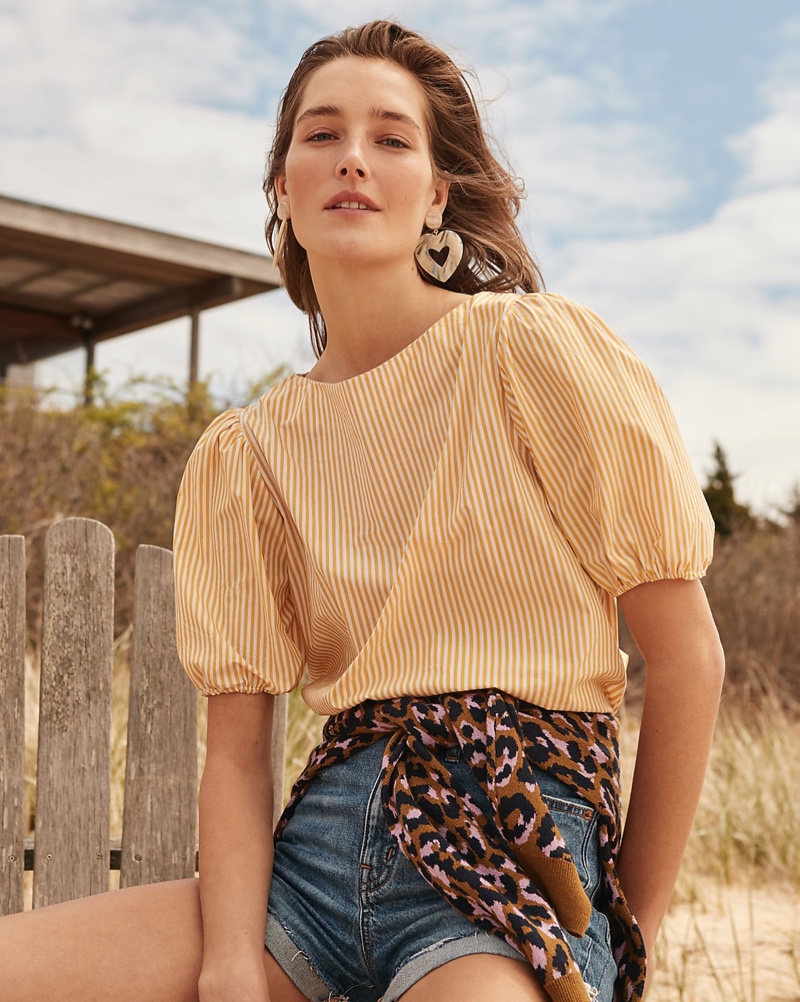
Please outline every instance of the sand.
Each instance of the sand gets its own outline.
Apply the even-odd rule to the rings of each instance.
[[[697,901],[673,905],[665,922],[656,951],[657,973],[647,1002],[800,1002],[800,894],[777,887],[721,887],[710,883],[697,886]]]

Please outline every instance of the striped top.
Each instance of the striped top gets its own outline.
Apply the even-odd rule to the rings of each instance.
[[[201,692],[285,692],[302,682],[306,702],[321,715],[337,712],[365,700],[494,688],[549,709],[615,712],[625,689],[625,662],[618,648],[615,596],[646,580],[702,577],[712,553],[713,523],[664,397],[647,366],[592,312],[559,296],[481,293],[456,307],[399,353],[365,373],[333,385],[291,375],[249,407],[225,412],[208,427],[189,461],[178,497],[174,543],[179,653],[185,668]]]

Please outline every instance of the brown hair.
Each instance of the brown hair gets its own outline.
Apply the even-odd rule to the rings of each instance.
[[[522,238],[515,221],[520,205],[523,184],[503,167],[489,148],[476,102],[466,78],[448,55],[418,34],[390,21],[376,20],[325,38],[307,48],[281,97],[272,147],[267,160],[264,188],[269,207],[266,229],[268,247],[274,253],[274,237],[279,224],[274,182],[283,173],[294,124],[307,80],[320,66],[332,60],[349,56],[387,59],[407,70],[417,79],[427,97],[427,124],[434,171],[451,185],[441,227],[456,230],[464,243],[464,256],[454,275],[443,285],[452,290],[471,294],[482,290],[534,292],[543,287],[541,275]],[[288,224],[287,240],[278,265],[291,300],[308,316],[313,347],[318,356],[325,349],[326,333],[304,249],[296,241]],[[440,285],[428,275],[420,272],[425,280]]]

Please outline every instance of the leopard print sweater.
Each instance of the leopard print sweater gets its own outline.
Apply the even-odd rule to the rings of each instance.
[[[570,786],[598,815],[604,893],[601,907],[609,921],[618,974],[614,1002],[642,999],[645,976],[645,953],[642,937],[617,880],[615,862],[620,840],[620,813],[617,723],[611,714],[544,710],[492,689],[472,692],[365,702],[329,718],[322,740],[297,782],[275,832],[278,839],[311,781],[327,765],[342,759],[390,732],[383,759],[382,802],[387,822],[403,851],[425,880],[476,925],[497,933],[525,956],[552,1002],[587,1002],[588,994],[564,931],[581,937],[589,923],[591,907],[569,852],[536,783],[535,768],[546,770]],[[457,744],[494,808],[494,816],[486,817],[455,788],[444,757],[447,750]]]

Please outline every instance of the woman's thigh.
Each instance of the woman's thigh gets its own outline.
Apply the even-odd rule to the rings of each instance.
[[[114,891],[10,916],[0,919],[0,998],[5,1002],[188,1002],[198,1002],[197,986],[202,960],[202,931],[197,880],[184,880]],[[265,949],[264,965],[274,1002],[306,1002],[302,996]]]
[[[111,998],[117,1002],[195,1002],[202,954],[202,937],[197,881],[185,880],[114,891],[0,918],[0,997],[7,1002],[46,1002],[51,999],[61,1002],[108,1002]]]
[[[531,967],[507,957],[488,954],[476,954],[461,957],[433,970],[418,981],[401,996],[400,1002],[449,1002],[456,997],[461,1002],[508,1002],[511,998],[517,1002],[547,1002],[547,996],[536,980]]]

